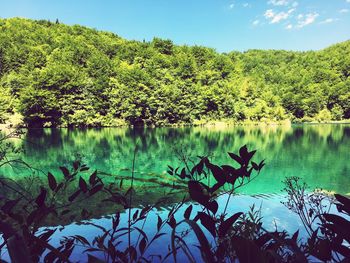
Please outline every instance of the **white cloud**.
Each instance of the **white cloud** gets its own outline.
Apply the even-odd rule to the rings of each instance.
[[[336,20],[332,18],[328,18],[320,22],[320,24],[326,24],[331,23],[335,21]]]
[[[269,0],[268,3],[269,4],[276,6],[285,6],[289,4],[289,0]]]
[[[264,17],[266,18],[270,18],[274,17],[275,14],[272,9],[268,9],[270,10],[266,10],[265,14],[264,12]]]
[[[298,28],[302,28],[315,22],[315,21],[319,15],[318,13],[309,13],[305,15],[298,15],[298,22],[296,26]]]
[[[265,14],[264,12],[264,17],[269,20],[270,20],[270,24],[278,23],[282,21],[282,20],[286,20],[291,14],[291,13],[295,11],[295,9],[293,8],[291,9],[290,9],[286,12],[281,12],[275,13],[272,9],[266,10]]]
[[[339,20],[338,18],[330,18],[326,19],[320,22],[319,24],[327,24],[335,22]]]
[[[293,28],[293,25],[292,24],[288,24],[285,28],[289,30]]]
[[[349,11],[349,9],[343,9],[339,10],[339,13],[348,13]]]
[[[258,20],[254,20],[256,21],[253,21],[252,25],[255,26],[259,25],[260,21]]]
[[[346,0],[347,3],[350,3],[350,0]]]
[[[244,3],[241,5],[245,8],[250,8],[252,5],[249,3]]]
[[[228,8],[233,9],[235,5],[233,4],[235,3],[233,3],[228,6],[230,7]]]

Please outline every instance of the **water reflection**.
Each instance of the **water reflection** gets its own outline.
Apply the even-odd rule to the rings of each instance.
[[[60,129],[34,129],[28,131],[23,141],[17,142],[22,144],[25,151],[21,156],[25,161],[43,170],[56,171],[58,166],[70,163],[79,155],[84,156],[84,161],[94,169],[121,176],[129,176],[135,142],[139,143],[136,163],[137,177],[151,176],[166,179],[164,173],[168,164],[175,166],[180,163],[175,153],[175,149],[183,148],[190,156],[212,154],[215,161],[221,163],[230,161],[225,152],[236,151],[245,144],[258,150],[256,159],[266,159],[267,164],[262,174],[255,183],[241,189],[245,193],[277,193],[283,188],[281,181],[287,176],[301,176],[311,187],[318,187],[342,193],[350,192],[349,177],[350,165],[349,161],[350,125],[297,125],[295,126],[266,126],[262,127],[252,126],[243,127],[209,128],[196,127],[192,128],[165,128],[149,129],[109,128],[80,130]],[[8,168],[3,168],[1,172],[18,179],[19,175]]]

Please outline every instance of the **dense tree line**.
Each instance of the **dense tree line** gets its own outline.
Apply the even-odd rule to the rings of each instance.
[[[176,46],[172,41],[155,38],[151,42],[128,41],[110,32],[103,32],[77,25],[69,26],[44,20],[34,21],[24,18],[0,19],[0,122],[4,122],[7,117],[19,112],[27,125],[94,126],[128,124],[164,125],[178,123],[191,123],[212,120],[253,121],[290,119],[311,120],[338,120],[350,118],[350,41],[338,44],[320,51],[300,52],[267,50],[251,50],[244,52],[217,53],[214,49],[198,46]]]

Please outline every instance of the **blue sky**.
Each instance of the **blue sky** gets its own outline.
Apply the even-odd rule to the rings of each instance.
[[[221,52],[228,52],[233,50],[262,49],[315,50],[321,49],[335,43],[350,39],[350,0],[260,0],[256,1],[234,0],[76,0],[0,0],[0,18],[19,17],[38,19],[49,19],[53,21],[57,18],[62,22],[68,24],[79,24],[102,30],[111,31],[127,39],[146,40],[151,40],[154,36],[172,39],[176,44],[199,45],[212,47]]]

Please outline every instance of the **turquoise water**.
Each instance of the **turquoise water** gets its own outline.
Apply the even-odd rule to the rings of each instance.
[[[71,164],[78,156],[82,156],[84,162],[92,168],[120,177],[130,176],[130,171],[135,144],[138,145],[135,170],[140,184],[144,184],[148,179],[152,179],[164,182],[171,182],[166,174],[167,165],[177,166],[182,163],[178,160],[177,152],[182,151],[195,159],[197,155],[211,155],[213,160],[219,164],[230,163],[231,159],[227,156],[227,152],[237,152],[242,145],[247,144],[249,148],[258,150],[254,160],[266,159],[266,165],[261,174],[255,181],[239,191],[248,194],[272,194],[279,193],[283,187],[282,180],[288,176],[299,176],[312,188],[317,187],[341,193],[350,193],[350,187],[350,125],[325,125],[281,126],[272,126],[260,127],[254,126],[244,127],[204,128],[167,128],[145,129],[110,128],[79,130],[57,129],[29,130],[22,140],[15,143],[22,145],[24,151],[20,157],[29,164],[44,171],[57,171],[58,166]],[[7,167],[0,170],[2,174],[20,180],[21,176],[19,172]]]

